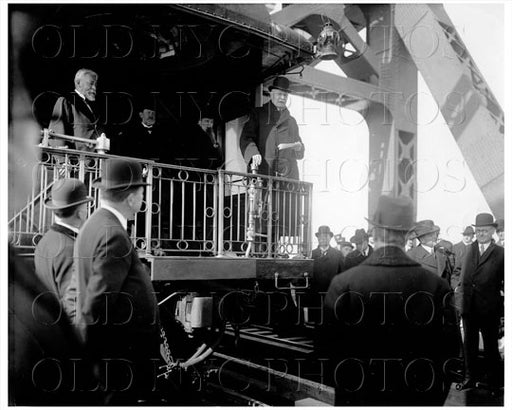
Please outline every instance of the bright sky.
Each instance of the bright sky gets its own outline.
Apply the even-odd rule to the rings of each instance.
[[[361,116],[355,112],[297,97],[291,95],[289,109],[299,124],[301,136],[306,147],[306,156],[301,169],[303,180],[314,182],[313,219],[313,229],[327,223],[335,233],[340,233],[348,239],[358,227],[368,228],[364,218],[368,213],[367,199],[368,129]],[[419,123],[428,125],[418,126],[418,219],[433,219],[441,228],[441,237],[458,243],[463,227],[474,222],[475,215],[480,212],[490,212],[489,208],[464,161],[459,149],[441,115],[432,121],[432,110],[438,108],[420,74],[419,83]],[[504,6],[500,4],[447,4],[445,8],[470,53],[502,107],[504,103],[504,66],[503,62],[504,38]],[[328,62],[323,62],[321,68],[331,72]],[[436,167],[439,171],[439,182],[434,184],[433,176],[437,175]]]

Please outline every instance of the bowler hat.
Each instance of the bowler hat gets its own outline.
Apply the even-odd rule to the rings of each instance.
[[[481,213],[476,216],[475,224],[473,224],[474,227],[491,226],[495,227],[495,228],[499,225],[494,221],[494,217],[491,214],[487,213]]]
[[[474,229],[470,226],[466,226],[466,227],[462,233],[463,236],[467,236],[474,235],[475,233]]]
[[[434,224],[435,223],[431,220],[424,220],[417,222],[413,228],[414,233],[415,233],[417,238],[419,238],[425,235],[433,233],[438,232],[440,231],[440,227]]]
[[[323,226],[319,226],[318,231],[315,235],[317,237],[322,234],[329,234],[332,238],[334,234],[333,233],[330,229],[330,227],[325,225],[321,225]]]
[[[502,218],[498,218],[500,219],[496,219],[496,222],[497,226],[496,230],[499,234],[499,232],[503,232],[505,228],[504,225],[504,219]]]
[[[365,218],[373,226],[401,232],[405,233],[410,230],[413,225],[414,217],[414,208],[411,199],[404,196],[394,197],[384,195],[379,198],[376,211],[372,220]]]
[[[107,190],[118,190],[150,185],[143,181],[142,170],[140,163],[132,160],[114,158],[112,159],[107,159],[104,165],[101,177],[94,180],[92,185],[96,188]]]
[[[356,229],[355,233],[353,237],[351,237],[350,242],[358,244],[362,243],[364,240],[368,240],[368,235],[365,231],[364,229]]]
[[[271,92],[274,88],[275,89],[281,90],[288,93],[290,92],[290,85],[289,81],[286,77],[278,76],[273,81],[272,85],[268,87]]]
[[[87,189],[83,182],[74,178],[66,178],[55,181],[51,190],[51,196],[44,201],[44,206],[51,210],[63,209],[93,201],[92,197],[87,196]]]

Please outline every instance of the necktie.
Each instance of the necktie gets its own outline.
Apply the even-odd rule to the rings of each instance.
[[[482,255],[484,253],[485,249],[484,245],[482,244],[480,244],[480,255]]]

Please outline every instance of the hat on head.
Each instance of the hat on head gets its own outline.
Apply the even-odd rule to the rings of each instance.
[[[365,218],[371,224],[376,227],[402,232],[406,232],[410,230],[413,225],[414,217],[414,209],[412,200],[404,196],[394,197],[384,195],[379,198],[376,211],[372,220]]]
[[[494,217],[491,214],[487,213],[481,213],[476,216],[475,224],[473,224],[474,227],[491,226],[495,227],[495,228],[499,225],[494,221]]]
[[[317,237],[322,234],[329,234],[332,238],[334,234],[333,233],[330,229],[330,227],[325,225],[321,225],[323,226],[319,226],[318,231],[315,235]]]
[[[415,226],[413,228],[414,233],[416,234],[416,238],[419,238],[425,235],[438,232],[440,231],[440,227],[434,224],[435,223],[431,220],[424,220],[417,222]]]
[[[337,234],[336,236],[335,234],[335,239],[338,246],[343,247],[347,246],[353,249],[354,247],[351,242],[347,241],[344,236],[343,238],[341,235],[342,234]]]
[[[366,240],[368,240],[368,235],[365,231],[365,230],[361,228],[362,229],[356,229],[354,236],[351,237],[350,242],[352,243],[359,244]]]
[[[63,209],[93,201],[92,197],[87,196],[87,189],[83,182],[74,178],[66,178],[55,181],[51,190],[51,196],[45,200],[44,205],[46,208],[54,210]]]
[[[94,180],[92,185],[96,188],[107,190],[117,189],[118,190],[150,185],[143,181],[142,170],[140,163],[132,160],[113,158],[105,161],[101,177]]]
[[[290,85],[289,81],[286,77],[278,76],[273,81],[272,85],[270,86],[269,87],[269,91],[273,91],[271,90],[276,89],[289,93],[290,93]]]
[[[144,97],[139,100],[136,104],[138,112],[142,112],[145,108],[152,111],[156,111],[156,102],[154,98]]]
[[[466,226],[466,227],[462,233],[463,237],[464,236],[474,235],[475,233],[475,232],[472,226]]]
[[[496,230],[499,234],[499,232],[503,232],[505,228],[504,223],[504,219],[502,218],[498,218],[500,219],[496,219],[496,222],[497,226]]]

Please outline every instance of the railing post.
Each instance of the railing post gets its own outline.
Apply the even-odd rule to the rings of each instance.
[[[224,227],[224,183],[224,173],[219,168],[218,175],[218,211],[217,215],[218,221],[218,226],[217,255],[223,255],[224,253],[223,245],[224,241],[223,239]]]
[[[213,209],[213,229],[212,238],[213,244],[212,248],[214,251],[214,255],[218,254],[218,218],[219,212],[218,208],[219,196],[219,185],[220,177],[218,172],[215,176],[213,187],[213,204],[212,202]]]
[[[272,242],[273,234],[272,230],[273,222],[273,179],[269,178],[267,181],[267,189],[268,193],[267,202],[268,203],[267,212],[267,257],[272,259]],[[277,247],[276,249],[277,252]],[[277,242],[276,245],[277,246]]]
[[[146,162],[147,170],[146,182],[150,185],[146,185],[146,201],[145,224],[146,253],[147,257],[151,255],[151,243],[152,237],[151,233],[152,227],[152,195],[153,173],[153,165]]]

